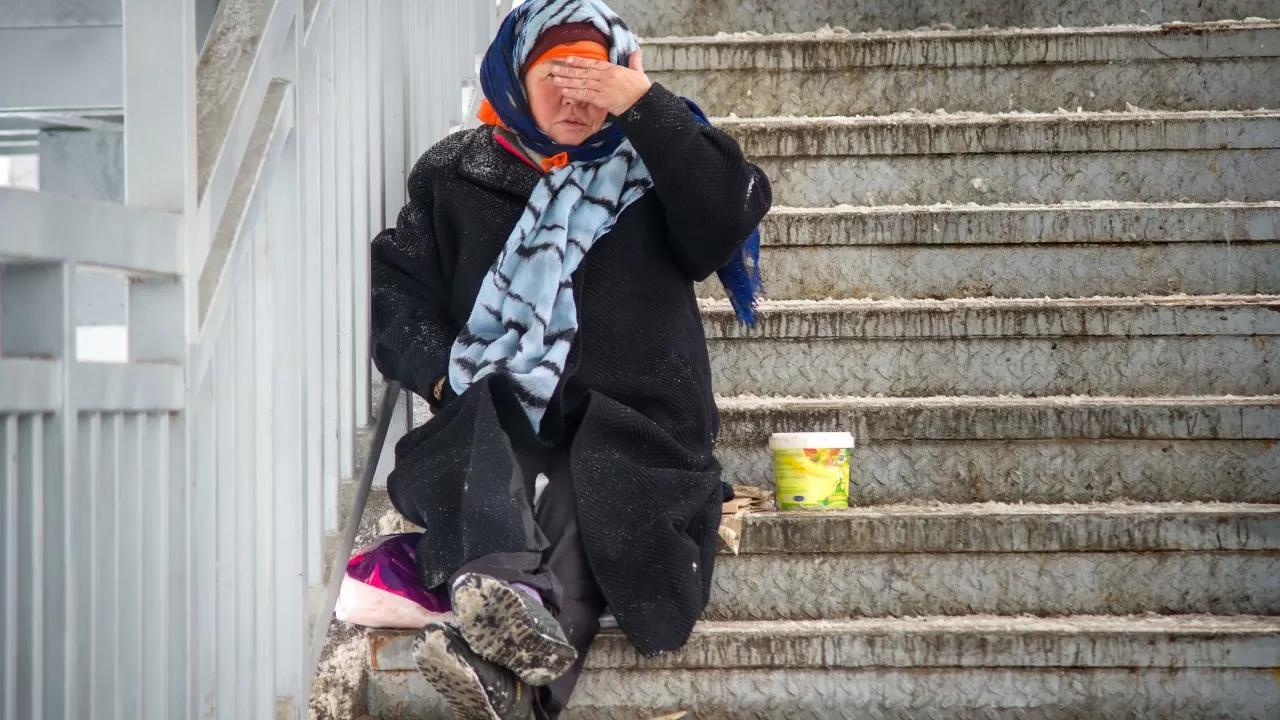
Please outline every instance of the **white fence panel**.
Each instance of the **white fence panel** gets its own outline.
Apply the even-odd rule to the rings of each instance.
[[[75,241],[39,238],[81,226],[63,214],[101,217],[102,204],[44,197],[27,191],[0,190],[0,205],[13,210],[14,220],[0,241],[0,323],[0,515],[7,533],[0,559],[0,648],[0,718],[169,718],[174,674],[168,663],[185,644],[172,637],[174,608],[184,602],[185,562],[174,563],[173,510],[176,461],[183,448],[171,439],[181,430],[182,366],[138,356],[154,344],[138,342],[128,363],[114,364],[77,362],[73,313],[79,251]],[[156,227],[177,227],[171,215],[137,210],[110,214],[119,224],[111,232],[150,238]],[[153,317],[147,296],[155,281],[152,269],[115,266],[140,289],[132,316]],[[128,253],[96,258],[120,262]]]

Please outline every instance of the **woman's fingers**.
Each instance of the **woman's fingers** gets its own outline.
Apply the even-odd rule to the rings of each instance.
[[[630,59],[629,68],[602,61],[575,57],[553,60],[550,72],[553,82],[568,98],[591,103],[617,116],[630,108],[648,89],[651,84],[644,72],[640,54],[636,53]]]
[[[598,75],[601,71],[572,67],[568,65],[553,63],[552,73],[553,77],[574,78],[576,79],[590,77]]]
[[[572,67],[586,69],[604,70],[613,67],[613,63],[594,59],[572,56],[559,60],[555,60],[551,62],[563,63]]]
[[[558,76],[553,76],[553,83],[559,86],[569,88],[599,88],[600,84],[600,80],[596,78],[574,78]]]
[[[582,58],[569,58],[550,61],[553,75],[561,77],[581,78],[600,77],[616,66],[608,63],[601,63],[597,66],[581,66],[573,64],[569,61],[580,60]]]

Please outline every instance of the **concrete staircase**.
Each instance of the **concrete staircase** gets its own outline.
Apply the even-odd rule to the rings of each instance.
[[[684,709],[696,718],[1280,718],[1280,337],[1280,111],[1280,84],[1280,22],[1276,0],[852,2],[845,0],[615,0],[614,6],[646,37],[646,65],[655,79],[699,101],[771,175],[777,207],[766,222],[762,266],[771,292],[756,330],[738,328],[713,283],[700,289],[723,425],[718,454],[734,483],[772,484],[766,437],[774,431],[849,430],[857,437],[849,512],[752,516],[746,521],[741,555],[722,555],[708,616],[684,651],[642,659],[617,632],[605,632],[594,647],[570,717],[640,720]],[[440,702],[412,668],[404,633],[372,633],[368,641],[367,705],[374,718],[443,718]]]

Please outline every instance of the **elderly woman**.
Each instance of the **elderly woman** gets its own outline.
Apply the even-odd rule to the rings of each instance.
[[[725,485],[712,451],[719,424],[694,283],[718,273],[742,319],[749,322],[756,288],[757,225],[770,206],[770,185],[729,136],[709,126],[699,109],[646,78],[635,37],[600,0],[532,0],[506,18],[482,65],[484,127],[445,137],[419,160],[408,179],[409,200],[396,225],[372,243],[374,356],[381,372],[428,400],[435,415],[399,443],[388,490],[398,511],[426,531],[417,555],[423,583],[450,591],[456,623],[427,626],[414,645],[420,669],[461,718],[556,718],[564,708],[606,607],[639,651],[651,655],[682,647],[708,600]]]

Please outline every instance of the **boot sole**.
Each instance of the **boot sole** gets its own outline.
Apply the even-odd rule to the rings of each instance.
[[[472,650],[486,659],[509,668],[529,686],[545,686],[565,674],[577,659],[577,651],[563,639],[548,636],[531,622],[520,590],[495,580],[482,578],[478,583],[465,582],[454,591],[453,598],[455,619],[463,636]]]
[[[491,705],[480,679],[465,658],[456,650],[452,639],[443,632],[427,630],[414,644],[413,654],[418,668],[432,688],[441,695],[459,720],[503,720]]]

